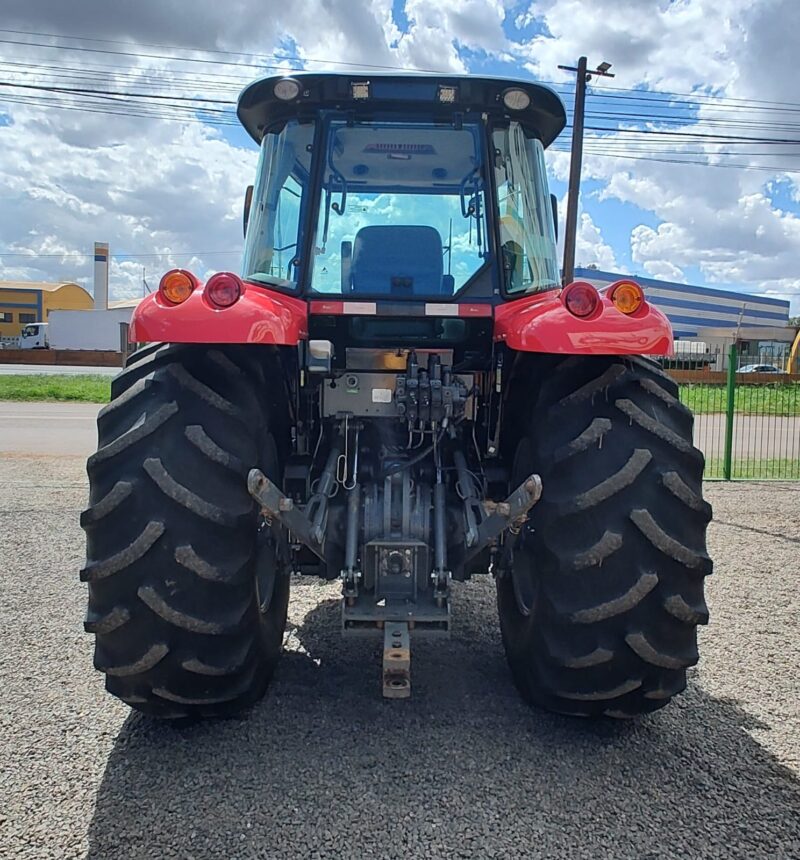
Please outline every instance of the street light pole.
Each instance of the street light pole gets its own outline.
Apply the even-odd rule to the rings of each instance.
[[[569,284],[574,278],[578,207],[582,162],[586,85],[594,75],[609,77],[615,76],[607,71],[612,65],[603,61],[595,70],[587,71],[587,58],[583,56],[579,58],[577,67],[558,65],[559,69],[576,73],[576,87],[573,117],[573,132],[572,137],[567,209],[565,229],[564,256],[562,275],[563,286]]]

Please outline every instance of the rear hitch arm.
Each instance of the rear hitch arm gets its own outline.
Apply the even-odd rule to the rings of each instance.
[[[326,561],[322,542],[318,536],[318,531],[310,518],[294,504],[293,500],[283,495],[280,489],[258,469],[252,469],[248,476],[248,492],[261,506],[264,515],[286,527],[298,541],[306,546],[322,560]]]
[[[458,557],[451,560],[460,564],[465,564],[498,538],[506,529],[516,533],[527,520],[528,513],[542,496],[542,482],[539,474],[532,474],[503,502],[483,502],[488,515],[477,527],[477,538],[471,546],[459,548]]]
[[[292,499],[285,496],[273,482],[256,467],[249,472],[247,483],[249,493],[260,505],[265,516],[288,529],[297,540],[309,548],[314,554],[327,563],[328,559],[325,554],[325,533],[329,500],[335,491],[337,480],[337,468],[341,451],[341,440],[337,440],[331,449],[317,484],[317,489],[303,509],[297,507]]]

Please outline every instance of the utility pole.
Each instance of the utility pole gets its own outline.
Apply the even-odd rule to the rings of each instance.
[[[593,75],[609,77],[615,77],[608,71],[612,65],[604,61],[595,70],[587,71],[587,58],[583,56],[579,59],[577,68],[559,65],[559,69],[576,73],[576,84],[568,193],[568,200],[565,231],[564,258],[562,277],[562,282],[565,286],[572,281],[574,276],[578,205],[582,160],[586,84],[591,80]]]

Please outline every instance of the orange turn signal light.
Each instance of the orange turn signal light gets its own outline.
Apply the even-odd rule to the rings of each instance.
[[[634,282],[630,281],[620,281],[613,285],[609,292],[609,298],[616,308],[622,313],[628,315],[635,313],[641,306],[644,301],[644,295],[640,286]]]
[[[179,304],[188,299],[198,283],[197,280],[192,273],[181,269],[173,269],[163,275],[159,284],[159,291],[164,298],[171,304]]]

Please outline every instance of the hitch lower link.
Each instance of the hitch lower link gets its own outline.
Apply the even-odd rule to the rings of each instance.
[[[542,482],[538,474],[532,474],[503,502],[480,500],[469,489],[463,498],[466,528],[464,545],[455,549],[450,546],[448,556],[444,534],[444,485],[436,484],[434,495],[434,512],[441,520],[435,529],[433,596],[438,607],[446,600],[450,569],[465,565],[489,545],[495,545],[496,540],[506,531],[517,534],[527,519],[529,511],[542,497]],[[299,507],[258,469],[251,470],[248,476],[248,492],[260,505],[264,516],[284,527],[291,533],[292,539],[308,547],[318,558],[325,561],[325,528],[327,516],[327,505],[335,479],[334,468],[340,450],[333,448],[315,495],[303,508]],[[383,659],[383,695],[387,698],[408,698],[411,692],[410,665],[410,630],[414,625],[415,616],[413,610],[403,613],[405,620],[388,617],[378,623],[384,634]],[[358,510],[360,505],[360,489],[358,485],[350,489],[348,501],[348,537],[342,574],[344,601],[351,605],[357,597],[360,575],[356,567]],[[457,467],[460,471],[466,467],[461,458],[456,458]],[[471,489],[471,482],[464,480],[460,486]]]

